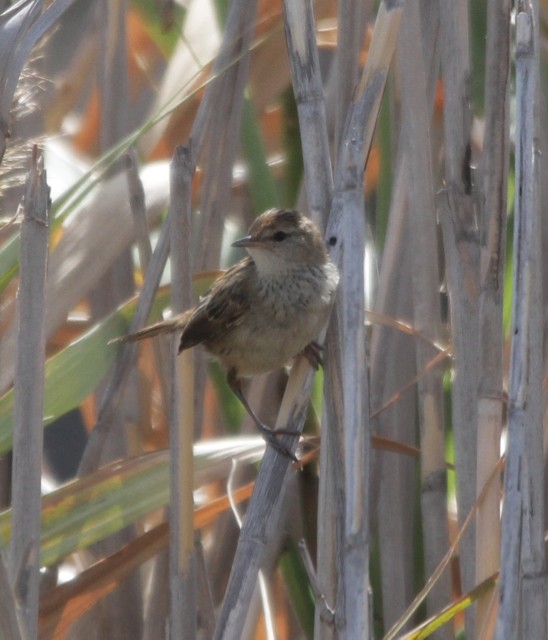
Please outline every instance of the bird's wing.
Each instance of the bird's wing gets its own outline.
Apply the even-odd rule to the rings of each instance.
[[[250,307],[250,288],[254,283],[255,266],[251,258],[245,258],[229,269],[213,283],[208,292],[204,295],[188,320],[181,337],[179,352],[210,340],[220,338],[229,330],[240,323]]]

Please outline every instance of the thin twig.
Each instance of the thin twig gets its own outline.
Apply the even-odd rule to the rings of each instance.
[[[138,169],[138,161],[135,149],[131,149],[126,156],[126,172],[128,181],[129,199],[135,230],[135,234],[141,268],[143,273],[147,272],[152,256],[152,250],[146,210],[145,193]],[[169,376],[167,366],[169,351],[165,338],[161,338],[153,341],[152,345],[156,367],[159,376],[160,386],[163,402],[163,406],[167,406]]]
[[[137,358],[138,348],[137,344],[126,344],[121,347],[122,351],[117,363],[110,383],[102,399],[96,425],[91,433],[78,470],[78,475],[84,475],[96,469],[98,465],[103,446],[109,431],[113,423],[112,418],[118,407],[127,381],[127,377],[134,366]],[[130,324],[129,332],[133,333],[144,325],[147,319],[168,257],[170,238],[170,217],[164,223],[137,304],[137,308]]]
[[[328,605],[325,595],[321,592],[308,547],[305,540],[301,539],[298,544],[300,554],[308,579],[311,588],[316,602],[316,606],[319,607],[322,619],[330,625],[334,625],[335,617],[334,609]]]

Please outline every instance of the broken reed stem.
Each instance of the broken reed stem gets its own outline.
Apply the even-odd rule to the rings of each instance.
[[[35,638],[37,634],[40,567],[41,480],[43,440],[43,410],[45,343],[45,295],[49,234],[50,200],[42,154],[35,145],[32,154],[32,163],[25,194],[21,232],[20,275],[17,321],[17,357],[16,361],[12,485],[12,531],[9,570],[12,586],[19,605],[18,614],[26,637]]]

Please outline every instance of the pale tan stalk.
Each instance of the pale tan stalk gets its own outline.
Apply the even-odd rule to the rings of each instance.
[[[427,76],[421,36],[421,24],[418,0],[408,0],[400,43],[400,57],[402,96],[403,141],[408,160],[409,186],[408,200],[410,221],[408,241],[411,245],[414,328],[434,340],[441,339],[441,315],[439,291],[440,282],[435,203],[432,170],[429,107],[427,93]],[[418,400],[421,458],[421,504],[426,576],[431,575],[449,546],[447,502],[447,477],[445,457],[445,429],[443,391],[443,370],[437,368],[418,380]],[[451,591],[449,576],[445,575],[429,594],[427,603],[430,616],[450,601]],[[421,372],[436,353],[436,349],[424,341],[415,341],[417,370]],[[435,633],[436,639],[451,638],[450,629],[445,627]]]
[[[169,404],[170,470],[170,585],[171,601],[169,633],[172,640],[194,640],[197,631],[196,556],[194,546],[194,504],[193,497],[194,475],[193,452],[194,430],[194,382],[192,354],[187,351],[178,358],[179,334],[172,338],[172,371]],[[192,306],[192,261],[191,182],[194,171],[189,147],[176,147],[171,166],[170,211],[171,223],[172,310],[174,314],[182,312]]]
[[[509,0],[489,0],[487,10],[488,21],[485,100],[485,131],[483,169],[484,173],[484,201],[481,224],[482,236],[480,314],[480,347],[481,351],[478,398],[477,495],[483,490],[488,472],[500,455],[500,440],[504,417],[503,396],[503,303],[506,233],[510,112],[509,107],[510,67],[510,20],[511,4]],[[490,489],[478,510],[476,528],[476,583],[480,583],[499,569],[500,535],[500,499],[501,483],[499,479],[491,483]],[[477,601],[477,637],[486,624],[493,594],[489,591]]]

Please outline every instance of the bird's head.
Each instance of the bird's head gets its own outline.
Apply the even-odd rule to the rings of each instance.
[[[281,209],[271,209],[260,215],[249,228],[248,235],[234,242],[232,246],[237,247],[244,247],[248,252],[262,275],[270,275],[281,274],[299,267],[324,265],[328,260],[328,255],[321,234],[313,222],[305,216],[295,210]]]

